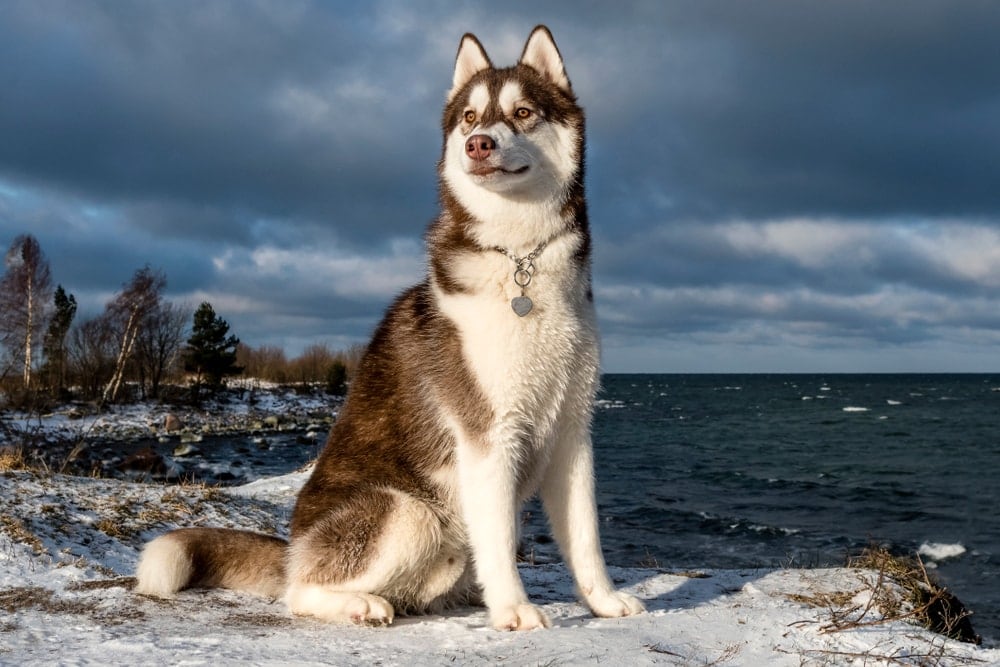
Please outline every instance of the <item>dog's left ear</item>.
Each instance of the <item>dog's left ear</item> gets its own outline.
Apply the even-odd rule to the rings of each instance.
[[[570,82],[566,74],[561,56],[550,31],[545,25],[538,25],[531,33],[524,47],[519,63],[527,65],[541,73],[566,92],[572,92]]]

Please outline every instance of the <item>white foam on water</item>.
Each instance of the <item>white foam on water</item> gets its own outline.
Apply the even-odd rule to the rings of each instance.
[[[868,412],[869,408],[865,407],[853,406],[847,406],[842,409],[845,412]]]
[[[888,399],[887,401],[886,401],[888,405],[895,406],[902,405],[902,402],[897,400]]]
[[[947,543],[923,542],[917,550],[918,554],[934,561],[939,561],[960,556],[966,553],[966,549],[963,544],[958,543],[950,544]]]

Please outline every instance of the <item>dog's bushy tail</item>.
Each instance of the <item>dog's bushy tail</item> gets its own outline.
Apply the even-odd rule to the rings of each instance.
[[[142,551],[136,572],[136,593],[169,599],[178,591],[188,588],[224,588],[244,591],[273,598],[283,597],[286,587],[285,560],[288,543],[279,538],[250,532],[218,528],[184,528],[167,533],[149,542]]]

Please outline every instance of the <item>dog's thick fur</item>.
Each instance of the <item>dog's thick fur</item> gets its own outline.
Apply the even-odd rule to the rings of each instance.
[[[613,590],[600,549],[594,492],[590,421],[598,378],[599,352],[590,276],[590,240],[583,183],[584,120],[550,32],[542,25],[531,33],[517,66],[495,69],[478,40],[469,33],[462,38],[443,116],[444,146],[439,166],[441,213],[428,230],[429,270],[425,281],[399,296],[379,325],[351,385],[349,396],[312,474],[301,491],[291,519],[291,543],[240,531],[189,529],[171,532],[147,544],[137,569],[137,592],[165,597],[192,586],[227,587],[284,597],[292,612],[338,622],[389,624],[395,612],[423,612],[481,598],[496,629],[528,629],[550,625],[544,614],[529,602],[516,567],[519,506],[539,492],[553,531],[585,601],[597,616],[625,616],[644,609],[638,599]],[[512,255],[523,258],[542,244],[526,294],[534,306],[523,318],[511,310],[511,300],[523,293],[515,282]]]

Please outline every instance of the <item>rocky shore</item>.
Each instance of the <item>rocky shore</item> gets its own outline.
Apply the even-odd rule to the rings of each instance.
[[[302,444],[319,444],[324,441],[343,399],[326,394],[320,385],[265,385],[232,386],[196,405],[178,401],[168,402],[152,401],[106,406],[102,409],[93,404],[71,403],[43,413],[8,413],[0,416],[0,452],[22,457],[29,466],[57,472],[104,476],[144,476],[168,481],[184,477],[184,469],[174,460],[199,454],[202,443],[244,437],[264,451],[278,438],[293,438]]]

